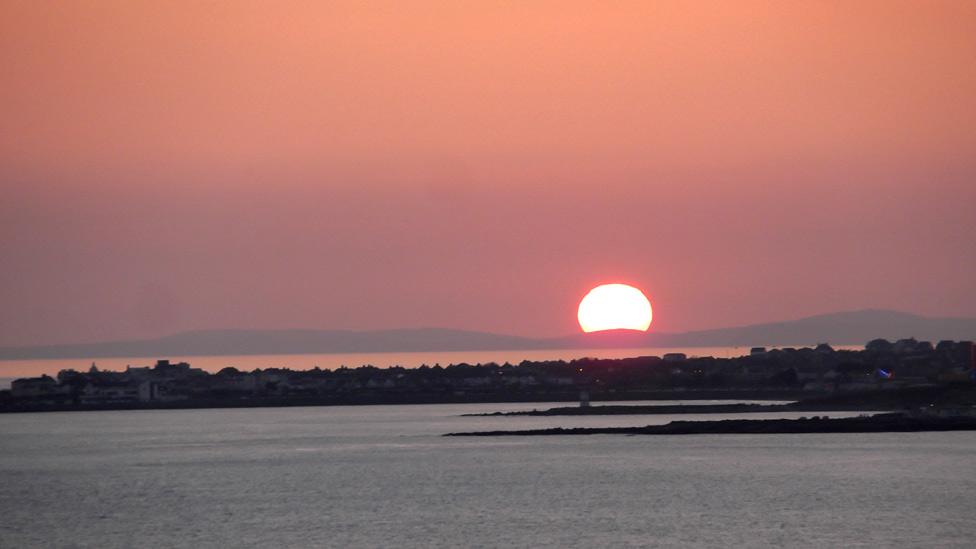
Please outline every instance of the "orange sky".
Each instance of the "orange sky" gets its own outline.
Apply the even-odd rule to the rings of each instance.
[[[386,2],[382,3],[244,2],[6,2],[0,5],[0,235],[0,345],[144,336],[201,327],[282,327],[369,328],[436,325],[535,335],[568,333],[576,329],[574,308],[585,290],[599,282],[625,280],[645,288],[655,305],[655,329],[680,330],[786,318],[841,309],[884,307],[937,315],[976,315],[976,2]]]

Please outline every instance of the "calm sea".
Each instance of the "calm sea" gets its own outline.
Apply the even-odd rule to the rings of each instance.
[[[670,436],[568,436],[445,439],[439,435],[450,431],[558,426],[642,425],[672,421],[677,416],[548,417],[460,417],[464,413],[549,407],[556,404],[528,404],[492,404],[10,414],[0,417],[0,546],[7,547],[682,547],[971,547],[976,531],[971,509],[976,501],[976,476],[972,472],[976,433]]]
[[[212,372],[231,366],[247,371],[275,367],[303,370],[316,367],[334,369],[341,366],[354,367],[369,365],[380,367],[399,366],[410,368],[439,364],[443,366],[465,362],[471,364],[494,362],[500,364],[507,362],[517,364],[524,360],[569,360],[587,357],[602,358],[623,358],[641,356],[662,356],[667,353],[679,352],[691,356],[710,356],[727,358],[749,354],[749,347],[695,347],[691,348],[666,348],[519,350],[476,351],[325,354],[248,355],[236,356],[178,356],[156,357],[188,362],[193,366]],[[81,359],[30,360],[12,360],[0,361],[0,382],[9,385],[9,379],[28,376],[53,375],[62,369],[87,370],[94,361],[101,370],[123,370],[128,366],[144,366],[153,364],[156,358],[134,357],[110,358],[90,357]],[[836,349],[862,349],[862,346],[840,346]]]

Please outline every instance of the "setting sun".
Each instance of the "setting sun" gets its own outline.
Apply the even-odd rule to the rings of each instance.
[[[606,284],[595,287],[586,294],[580,303],[578,311],[579,324],[584,332],[591,332],[616,329],[625,329],[646,331],[652,321],[652,310],[650,302],[640,289],[624,284]]]

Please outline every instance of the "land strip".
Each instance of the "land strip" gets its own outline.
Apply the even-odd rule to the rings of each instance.
[[[636,435],[691,435],[714,434],[790,434],[908,432],[937,431],[976,431],[976,417],[911,417],[901,414],[878,414],[880,415],[833,419],[826,417],[791,419],[696,421],[676,421],[663,425],[654,425],[638,427],[566,428],[555,428],[528,430],[505,430],[449,433],[443,436],[524,436],[613,434]]]

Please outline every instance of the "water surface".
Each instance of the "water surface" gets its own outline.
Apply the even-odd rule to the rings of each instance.
[[[446,431],[561,426],[641,425],[670,421],[676,416],[530,417],[460,417],[465,413],[546,408],[560,403],[540,403],[49,413],[0,415],[0,545],[7,547],[227,547],[460,547],[676,546],[705,547],[840,546],[969,547],[976,530],[970,513],[976,498],[976,476],[972,472],[976,433],[640,436],[601,435],[459,439],[438,436]]]

